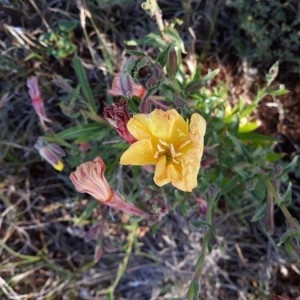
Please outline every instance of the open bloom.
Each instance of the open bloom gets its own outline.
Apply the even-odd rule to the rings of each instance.
[[[58,171],[62,171],[64,167],[64,165],[61,159],[61,157],[65,156],[66,155],[64,151],[61,147],[56,144],[52,143],[45,143],[41,137],[40,136],[34,146],[39,152],[40,155]]]
[[[110,105],[104,108],[104,117],[125,141],[132,143],[136,141],[136,139],[132,136],[127,127],[128,122],[131,117],[131,115],[128,109],[128,101],[126,100],[122,100],[118,102],[118,103]]]
[[[137,140],[123,154],[120,160],[120,164],[125,165],[146,165],[151,164],[156,165],[154,177],[155,182],[159,187],[171,182],[177,188],[183,191],[190,191],[197,186],[197,177],[203,152],[204,136],[206,129],[206,121],[197,113],[192,115],[190,122],[184,120],[175,109],[164,111],[160,109],[156,109],[149,114],[135,114],[129,121],[127,125],[129,131]]]
[[[38,80],[36,76],[35,76],[28,78],[27,83],[28,91],[31,99],[32,105],[38,116],[43,127],[46,128],[45,122],[50,122],[51,124],[51,121],[46,115],[43,98],[42,99],[38,83]]]
[[[116,192],[112,190],[104,174],[106,166],[102,158],[98,157],[91,161],[83,163],[77,167],[76,171],[70,174],[70,178],[77,191],[81,193],[88,193],[96,199],[106,205],[111,207],[122,211],[126,213],[135,215],[140,216],[147,216],[147,213],[135,207],[132,203],[126,202],[124,198]]]
[[[138,97],[142,99],[146,96],[147,92],[147,91],[144,87],[140,85],[135,83],[129,74],[125,74],[119,73],[114,77],[112,84],[112,88],[107,92],[112,96],[125,96],[127,97],[134,96]]]

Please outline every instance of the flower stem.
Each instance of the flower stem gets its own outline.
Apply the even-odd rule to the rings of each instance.
[[[127,267],[130,256],[132,252],[133,247],[137,232],[138,225],[137,223],[133,223],[130,227],[131,230],[129,234],[127,239],[128,241],[126,246],[126,250],[125,255],[122,262],[119,265],[115,280],[110,287],[106,290],[108,299],[114,299],[114,291],[125,272]]]
[[[204,236],[202,244],[202,249],[197,260],[196,267],[191,283],[188,290],[187,297],[188,300],[193,300],[199,295],[195,295],[192,291],[194,283],[199,283],[200,281],[201,275],[204,267],[206,254],[212,235],[212,226],[211,228],[212,222],[212,215],[213,205],[214,201],[209,201],[206,216],[206,222],[208,226],[208,229]]]
[[[150,2],[153,9],[153,13],[155,17],[156,21],[157,24],[160,32],[163,37],[164,37],[164,25],[161,12],[159,7],[157,3],[157,0],[151,0]]]

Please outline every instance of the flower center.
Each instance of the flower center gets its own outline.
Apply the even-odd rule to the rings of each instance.
[[[173,144],[169,144],[164,141],[160,139],[159,140],[157,144],[157,150],[154,156],[154,158],[160,158],[160,157],[165,155],[167,159],[168,162],[173,162],[171,163],[179,164],[181,160],[181,156],[184,155],[180,152],[176,152],[176,150]],[[179,150],[180,150],[184,147],[180,147]]]

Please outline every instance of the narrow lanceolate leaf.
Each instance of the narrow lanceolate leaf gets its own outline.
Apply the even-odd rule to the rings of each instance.
[[[89,84],[87,75],[85,70],[81,62],[80,58],[76,55],[73,57],[72,64],[79,82],[81,88],[85,98],[87,99],[88,103],[89,110],[95,113],[97,111],[97,107],[95,101],[91,88]]]
[[[162,67],[166,66],[168,62],[169,56],[171,51],[174,47],[174,43],[170,43],[158,56],[156,60]]]
[[[276,61],[271,67],[269,70],[268,74],[266,76],[267,84],[268,86],[274,81],[278,74],[279,68],[279,61]]]
[[[101,132],[103,131],[103,125],[102,125],[98,123],[89,123],[91,124],[80,125],[67,129],[59,133],[58,132],[58,137],[64,140],[74,139],[82,141],[88,141],[96,139],[96,140],[102,138]]]

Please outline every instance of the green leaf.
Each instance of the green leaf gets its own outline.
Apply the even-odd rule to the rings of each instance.
[[[282,159],[285,155],[286,154],[280,153],[268,153],[266,156],[266,158],[268,161],[273,163],[278,161]]]
[[[76,220],[75,225],[79,225],[81,222],[86,220],[89,219],[92,214],[94,210],[99,204],[100,203],[96,200],[92,200],[94,201],[89,202],[85,209],[78,219]]]
[[[251,104],[245,107],[241,112],[239,116],[240,118],[241,119],[250,115],[257,107],[257,103],[252,103],[254,104]]]
[[[290,256],[299,260],[300,254],[300,229],[299,224],[298,224],[297,228],[289,228],[281,238],[279,244],[280,245],[284,245],[287,252]],[[294,219],[295,222],[297,223],[298,222]]]
[[[80,58],[76,55],[73,56],[72,65],[78,79],[80,86],[82,89],[84,95],[88,102],[88,106],[90,111],[94,113],[98,112],[97,111],[97,108],[93,94],[90,86],[88,80],[86,72],[81,62]]]
[[[143,38],[139,40],[138,39],[138,43],[142,44],[146,46],[148,46],[160,48],[164,48],[166,45],[166,43],[159,34],[154,33],[150,33],[146,35],[147,36]]]
[[[281,177],[285,175],[295,169],[296,166],[298,162],[298,158],[296,155],[291,162],[287,165],[281,169],[280,174],[279,172],[278,177]]]
[[[284,205],[289,206],[291,204],[292,198],[292,185],[290,181],[288,184],[288,186],[285,192],[281,197],[279,205]]]
[[[274,81],[278,74],[279,68],[279,61],[276,61],[271,67],[269,70],[268,74],[266,76],[267,84],[268,86]]]
[[[258,178],[256,182],[255,188],[254,189],[251,193],[253,198],[257,201],[261,203],[264,201],[265,201],[267,193],[267,188],[265,182],[259,178]]]
[[[283,95],[289,93],[289,90],[285,89],[285,86],[282,84],[277,85],[268,87],[265,89],[266,93],[270,95],[275,96]]]
[[[249,122],[243,125],[240,125],[238,131],[240,133],[246,133],[251,132],[257,129],[259,126],[258,122]]]
[[[211,80],[219,73],[220,69],[216,69],[212,71],[208,73],[208,74],[203,77],[201,81],[205,84]]]
[[[255,222],[262,219],[264,216],[265,215],[266,203],[264,204],[260,207],[259,208],[255,214],[251,219],[252,222]]]
[[[270,92],[269,93],[270,95],[275,96],[279,96],[284,95],[290,92],[288,91],[290,90],[284,89],[279,90]]]
[[[185,89],[187,93],[192,93],[197,92],[199,91],[201,87],[203,87],[205,83],[201,80],[194,80],[192,81],[187,84]]]
[[[240,132],[237,134],[237,138],[245,142],[249,142],[258,145],[262,145],[267,143],[271,143],[276,141],[279,140],[273,137],[263,135],[258,133],[252,132]]]
[[[225,195],[226,194],[233,189],[236,188],[236,187],[240,181],[240,176],[238,175],[236,175],[228,181],[226,182],[224,186],[222,186],[221,190],[221,194]]]
[[[156,62],[157,62],[163,67],[167,65],[169,58],[170,53],[171,51],[174,47],[174,43],[169,43],[171,44],[168,44],[166,48],[159,54],[156,60]]]
[[[57,134],[58,137],[65,140],[73,139],[79,141],[85,141],[98,140],[104,137],[102,133],[103,125],[95,122],[96,123],[91,123],[83,125],[78,125],[74,127],[65,130]]]
[[[186,53],[188,52],[186,52],[184,43],[181,37],[178,32],[175,28],[168,27],[164,29],[165,33],[165,34],[169,36],[172,40],[172,42],[175,42],[177,48],[178,46],[181,51],[181,53],[187,54]]]
[[[228,132],[227,131],[227,135],[234,145],[238,153],[242,154],[247,160],[251,160],[251,155],[244,145],[242,144],[240,140]]]
[[[145,56],[147,55],[143,52],[134,50],[126,49],[125,50],[129,55],[136,56]]]

